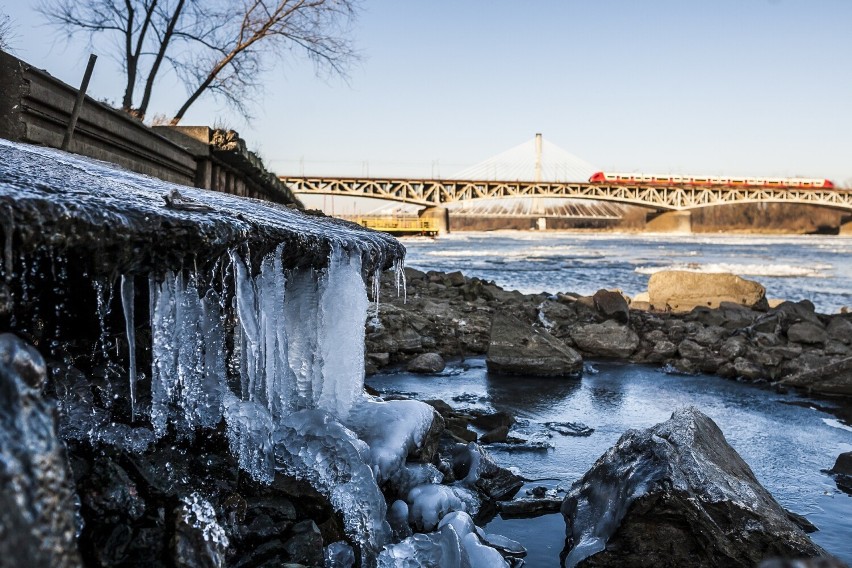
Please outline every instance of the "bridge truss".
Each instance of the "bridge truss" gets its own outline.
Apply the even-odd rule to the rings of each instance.
[[[280,180],[296,194],[343,195],[374,198],[430,207],[459,202],[490,199],[530,197],[584,199],[637,205],[662,210],[686,210],[728,204],[769,202],[816,205],[852,212],[852,190],[834,189],[810,189],[779,187],[765,188],[691,187],[599,184],[566,182],[522,182],[409,179],[347,178],[289,177],[281,176]]]

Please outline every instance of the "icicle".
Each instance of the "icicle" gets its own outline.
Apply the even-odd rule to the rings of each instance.
[[[136,380],[137,376],[136,363],[135,338],[134,313],[134,301],[135,293],[133,276],[128,277],[121,275],[121,296],[126,328],[127,339],[129,352],[128,356],[129,362],[129,381],[131,404],[131,422],[135,422],[136,412]]]
[[[404,303],[407,303],[407,285],[404,267],[404,259],[397,259],[394,264],[394,270],[396,279],[397,297],[400,295],[400,287],[402,290]]]
[[[96,292],[97,308],[97,313],[100,329],[98,344],[101,350],[101,354],[105,360],[109,360],[107,341],[107,336],[106,321],[110,313],[110,308],[112,300],[112,286],[110,282],[105,279],[97,278],[92,281]],[[27,287],[25,282],[22,278],[23,300],[26,301],[26,291]]]
[[[285,298],[285,315],[284,324],[288,341],[287,349],[288,353],[287,358],[296,395],[293,405],[293,409],[303,409],[313,407],[313,389],[320,386],[313,381],[317,370],[321,365],[321,357],[317,350],[318,328],[318,274],[311,268],[291,271],[286,281]]]
[[[329,261],[327,278],[322,289],[319,312],[320,340],[319,350],[323,361],[321,373],[322,380],[319,392],[315,389],[314,396],[317,406],[334,414],[343,420],[347,417],[352,405],[363,389],[364,358],[364,322],[369,303],[361,274],[361,259],[359,254],[349,254],[336,246]]]
[[[170,415],[169,405],[173,397],[176,382],[177,354],[174,343],[175,339],[175,275],[169,270],[162,283],[157,283],[153,275],[149,276],[152,311],[151,316],[152,350],[152,371],[151,394],[152,400],[151,421],[158,438],[165,433]]]
[[[381,270],[381,266],[376,268],[373,276],[372,287],[374,306],[374,311],[373,318],[378,319],[380,299]]]

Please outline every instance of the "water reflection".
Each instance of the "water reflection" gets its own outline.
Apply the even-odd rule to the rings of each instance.
[[[760,481],[784,507],[804,515],[821,529],[812,535],[813,540],[848,563],[852,560],[852,498],[838,489],[833,478],[822,471],[832,467],[838,454],[852,450],[852,433],[824,422],[833,418],[811,400],[708,376],[668,376],[651,368],[625,364],[599,363],[599,374],[587,374],[580,380],[557,380],[537,378],[488,376],[483,360],[471,360],[465,368],[450,370],[438,377],[420,377],[404,373],[369,378],[371,386],[417,393],[420,398],[441,398],[453,406],[503,410],[529,422],[528,430],[547,422],[581,422],[596,430],[588,437],[563,436],[539,426],[553,448],[547,452],[521,453],[491,450],[501,465],[517,467],[526,477],[552,479],[566,487],[583,474],[629,428],[645,428],[668,419],[676,408],[693,404],[716,422],[731,445],[742,455]],[[561,550],[564,531],[536,528],[535,522],[562,524],[561,516],[547,521],[526,520],[522,531],[527,549]],[[556,555],[552,564],[544,561],[530,565],[559,565]]]

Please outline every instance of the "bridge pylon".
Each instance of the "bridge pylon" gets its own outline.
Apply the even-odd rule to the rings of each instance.
[[[846,215],[841,217],[838,235],[852,236],[852,215]]]
[[[691,213],[688,211],[669,210],[667,211],[654,211],[647,214],[645,230],[652,232],[687,234],[692,233],[691,220]]]
[[[437,234],[445,234],[450,232],[450,218],[449,209],[442,206],[428,206],[418,212],[418,217],[424,220],[429,220],[433,222]]]

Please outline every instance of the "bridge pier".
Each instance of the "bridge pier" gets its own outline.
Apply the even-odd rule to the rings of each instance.
[[[691,225],[691,213],[688,211],[656,211],[647,214],[646,219],[645,230],[649,232],[677,233],[688,234],[692,232]]]
[[[436,234],[445,234],[450,232],[450,226],[449,209],[442,206],[431,206],[423,209],[418,212],[418,216],[421,220],[433,222]]]
[[[840,220],[840,224],[838,234],[846,236],[852,236],[852,215],[843,215]]]

